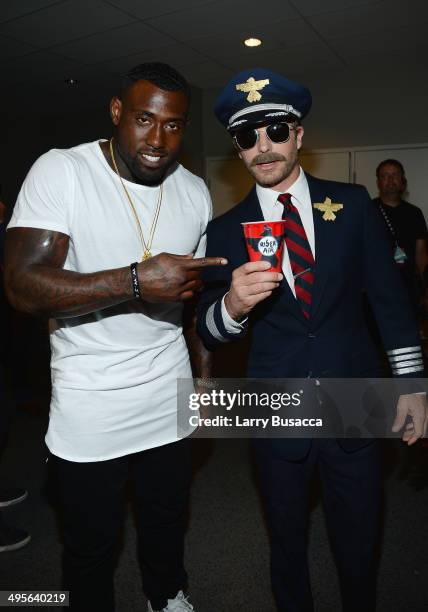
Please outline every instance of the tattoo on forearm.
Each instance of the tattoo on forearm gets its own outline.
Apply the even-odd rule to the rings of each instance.
[[[30,313],[63,318],[83,315],[133,299],[130,271],[128,267],[85,274],[64,270],[63,266],[67,257],[69,237],[61,233],[31,228],[15,228],[8,231],[6,243],[5,266],[5,277],[6,289],[10,300],[17,309]]]

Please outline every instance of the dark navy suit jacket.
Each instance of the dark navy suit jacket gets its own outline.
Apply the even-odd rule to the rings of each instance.
[[[249,260],[240,223],[263,220],[263,214],[254,188],[243,201],[226,213],[210,222],[207,232],[207,256],[225,256],[229,262],[227,266],[206,268],[205,285],[198,311],[198,331],[208,349],[215,349],[220,343],[241,339],[250,324],[253,329],[247,376],[257,378],[292,378],[323,377],[328,378],[375,377],[380,375],[377,351],[368,332],[364,317],[363,296],[366,292],[378,323],[384,346],[387,351],[420,345],[412,308],[392,257],[384,225],[365,188],[361,186],[323,180],[306,175],[312,203],[323,203],[327,197],[334,203],[344,204],[334,221],[325,221],[321,210],[313,209],[315,240],[315,273],[310,318],[306,320],[286,280],[282,281],[279,288],[274,290],[272,296],[259,304],[252,312],[241,334],[231,334],[226,331],[221,314],[221,299],[229,289],[233,270]],[[287,455],[287,446],[294,457],[305,452],[305,440],[281,440]],[[341,444],[350,448],[361,446],[362,441],[344,439]],[[415,372],[411,376],[423,376],[423,371]]]

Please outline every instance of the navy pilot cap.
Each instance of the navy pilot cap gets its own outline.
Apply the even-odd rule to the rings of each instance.
[[[235,131],[250,125],[254,125],[284,120],[291,114],[299,120],[303,119],[309,111],[312,103],[311,94],[307,88],[280,75],[265,69],[256,68],[241,72],[230,80],[217,99],[214,109],[215,114],[221,123],[230,131]]]

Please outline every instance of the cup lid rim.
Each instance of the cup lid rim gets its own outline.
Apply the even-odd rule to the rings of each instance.
[[[266,220],[247,222],[241,222],[241,225],[263,224],[278,223],[285,223],[285,220],[281,219],[279,220]]]

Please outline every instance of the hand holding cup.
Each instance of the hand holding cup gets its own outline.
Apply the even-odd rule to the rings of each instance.
[[[230,290],[225,299],[226,310],[233,320],[238,321],[245,317],[258,303],[269,297],[274,289],[278,287],[283,277],[281,272],[282,256],[284,245],[284,221],[266,221],[258,222],[242,223],[250,261],[234,270]]]

